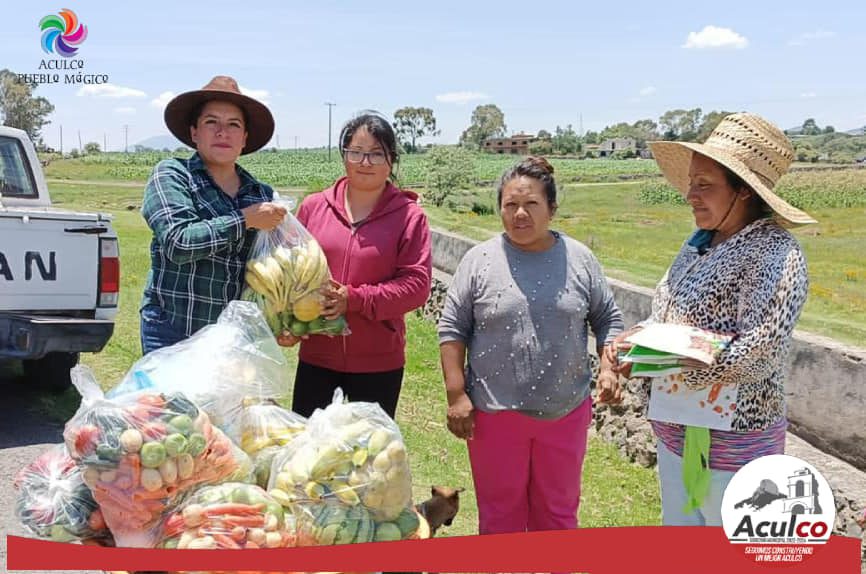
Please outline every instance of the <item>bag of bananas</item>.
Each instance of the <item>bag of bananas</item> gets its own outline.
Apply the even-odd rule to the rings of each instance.
[[[261,308],[268,324],[275,336],[288,332],[299,337],[307,334],[348,335],[349,331],[344,317],[328,320],[321,316],[323,300],[319,290],[328,284],[331,278],[327,260],[319,244],[288,210],[283,222],[271,232],[258,231],[245,272],[246,287],[241,296],[242,300],[254,302]],[[294,203],[284,200],[274,200],[285,204],[289,211]]]

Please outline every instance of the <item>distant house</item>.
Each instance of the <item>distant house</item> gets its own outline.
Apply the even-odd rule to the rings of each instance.
[[[607,157],[618,151],[623,151],[630,150],[636,153],[636,140],[633,138],[610,138],[601,143],[598,150],[598,157]]]
[[[519,133],[505,138],[492,138],[485,140],[482,149],[487,152],[501,154],[518,154],[525,155],[529,153],[529,145],[538,140],[537,136],[530,134]]]

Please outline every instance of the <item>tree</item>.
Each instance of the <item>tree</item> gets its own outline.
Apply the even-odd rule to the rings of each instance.
[[[556,127],[555,132],[551,140],[553,152],[559,154],[564,154],[577,153],[581,151],[581,146],[579,138],[570,123],[564,129],[559,126]]]
[[[643,119],[635,122],[632,127],[637,144],[639,148],[644,148],[647,141],[657,140],[660,137],[658,131],[658,124],[654,121],[650,119]]]
[[[39,85],[34,83],[19,82],[18,75],[4,68],[0,73],[0,115],[2,115],[2,125],[9,126],[24,130],[32,141],[38,145],[42,143],[40,133],[44,125],[51,123],[45,118],[54,111],[54,107],[45,97],[33,97],[33,92]]]
[[[546,130],[542,129],[537,134],[537,138],[540,139],[549,139],[552,137],[550,133]]]
[[[599,133],[592,131],[588,131],[584,134],[583,141],[586,144],[594,145],[599,143]]]
[[[821,131],[816,122],[814,118],[807,118],[802,125],[801,135],[820,135]]]
[[[704,142],[721,121],[725,117],[734,112],[722,111],[716,111],[714,110],[703,116],[695,141]]]
[[[638,148],[644,148],[647,141],[658,139],[659,135],[657,131],[658,124],[650,119],[637,120],[634,124],[622,122],[606,127],[598,136],[599,141],[603,141],[614,138],[630,138],[634,139]]]
[[[530,154],[543,156],[552,154],[554,151],[551,139],[545,138],[533,142],[529,144],[528,149]]]
[[[697,134],[702,112],[701,108],[695,108],[690,110],[681,109],[671,110],[664,113],[659,119],[659,123],[664,130],[663,138],[669,140],[695,141]]]
[[[436,128],[436,122],[432,109],[421,107],[403,107],[394,113],[396,134],[403,144],[408,153],[412,153],[417,151],[417,139],[426,136],[437,136],[440,132]]]
[[[835,133],[835,129],[833,126],[829,125],[828,125],[824,127],[823,132],[825,134],[830,134]]]
[[[462,134],[460,140],[461,145],[472,147],[480,148],[485,140],[494,137],[501,137],[505,135],[506,131],[506,127],[503,112],[494,104],[478,105],[472,113],[471,124]]]
[[[84,147],[84,154],[87,155],[96,154],[100,153],[101,149],[99,143],[95,142],[88,142]]]
[[[474,183],[476,178],[473,154],[464,148],[447,146],[435,146],[425,155],[427,192],[423,196],[436,206],[441,206],[449,195],[459,190],[471,187]]]
[[[599,141],[603,141],[614,138],[622,138],[633,137],[633,130],[632,126],[625,122],[621,122],[610,126],[605,127],[599,134]]]

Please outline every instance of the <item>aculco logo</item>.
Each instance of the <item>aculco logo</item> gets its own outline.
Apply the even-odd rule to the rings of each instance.
[[[801,459],[784,455],[771,455],[751,462],[736,473],[727,487],[722,504],[723,526],[730,542],[742,546],[743,553],[752,560],[761,563],[797,563],[812,555],[816,546],[826,543],[830,536],[835,519],[835,503],[828,483],[815,468]]]

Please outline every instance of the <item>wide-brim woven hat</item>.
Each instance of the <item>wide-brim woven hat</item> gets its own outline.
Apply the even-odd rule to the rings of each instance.
[[[247,154],[258,150],[269,142],[274,132],[274,119],[269,109],[262,103],[241,93],[238,84],[233,78],[226,76],[216,76],[201,89],[182,93],[171,100],[165,108],[164,117],[166,125],[173,135],[188,146],[196,148],[190,133],[191,115],[196,106],[203,102],[212,101],[225,101],[235,104],[245,111],[246,117],[247,142],[240,154]]]
[[[699,153],[722,164],[740,177],[767,203],[781,222],[793,226],[818,222],[807,213],[791,205],[773,191],[778,181],[787,171],[794,158],[794,149],[785,134],[771,123],[756,115],[748,113],[736,113],[724,117],[703,144],[684,142],[656,141],[649,144],[654,157],[665,177],[685,197],[689,188],[689,167],[694,153]]]

